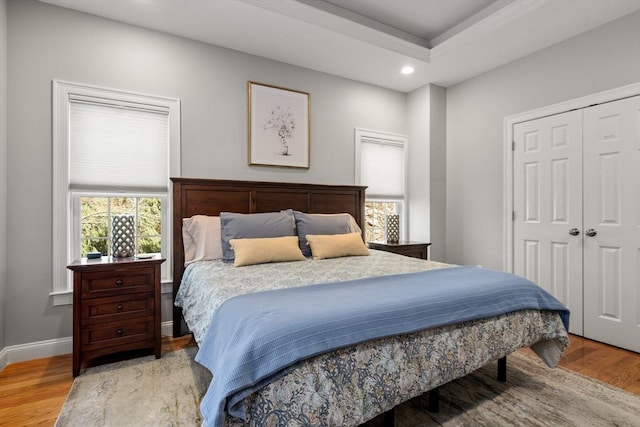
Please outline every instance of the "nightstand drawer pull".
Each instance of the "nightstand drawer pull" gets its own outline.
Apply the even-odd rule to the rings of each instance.
[[[122,331],[124,330],[120,328],[118,329],[117,329],[116,333],[118,336],[122,336],[124,331]]]
[[[120,287],[121,286],[123,285],[123,280],[121,279],[117,279],[116,282],[116,286]]]
[[[123,309],[123,305],[122,304],[118,304],[116,307],[117,312],[122,312]]]

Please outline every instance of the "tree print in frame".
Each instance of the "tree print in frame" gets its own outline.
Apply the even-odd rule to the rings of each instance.
[[[249,165],[260,165],[299,168],[309,168],[310,138],[309,111],[310,107],[309,93],[252,82],[248,82],[248,119]]]

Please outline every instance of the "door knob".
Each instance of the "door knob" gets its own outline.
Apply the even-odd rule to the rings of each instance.
[[[580,234],[580,233],[579,229],[575,228],[571,228],[569,231],[569,234],[573,236],[576,236]]]
[[[585,233],[587,236],[592,237],[596,236],[597,234],[596,230],[592,229],[588,229]]]

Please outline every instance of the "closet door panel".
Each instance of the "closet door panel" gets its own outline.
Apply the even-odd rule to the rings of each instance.
[[[584,198],[584,336],[635,351],[640,353],[640,147],[640,96],[587,108],[584,112],[584,171],[583,176]]]
[[[582,156],[582,111],[574,111],[521,123],[514,126],[514,213],[514,272],[533,281],[554,295],[571,310],[570,331],[577,334],[582,334]],[[572,228],[579,230],[577,235],[569,234]]]

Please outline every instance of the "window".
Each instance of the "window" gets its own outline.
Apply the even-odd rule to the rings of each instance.
[[[116,194],[109,196],[105,195],[97,196],[89,194],[73,193],[73,209],[79,209],[80,225],[80,236],[71,241],[79,243],[79,257],[86,257],[88,252],[98,251],[104,254],[113,254],[112,241],[112,225],[114,216],[126,214],[131,214],[135,221],[134,245],[136,254],[162,254],[162,213],[166,198],[155,195],[126,197]]]
[[[365,237],[366,241],[383,242],[386,240],[386,215],[396,214],[400,215],[402,210],[401,202],[393,201],[374,200],[367,198],[365,202]]]
[[[119,214],[132,216],[135,233],[135,253],[161,254],[164,258],[170,258],[170,207],[168,201],[169,176],[180,176],[179,139],[179,104],[178,100],[58,81],[54,81],[53,133],[54,173],[54,266],[53,295],[55,305],[71,304],[72,278],[65,265],[93,251],[99,251],[106,255],[112,254],[112,222]],[[170,263],[164,263],[162,267],[163,281],[170,281]]]
[[[370,241],[386,241],[385,230],[386,216],[392,214],[400,214],[400,235],[402,239],[406,236],[407,220],[406,211],[406,154],[407,136],[360,129],[356,129],[355,143],[356,147],[356,183],[367,186],[365,206],[365,240]]]

